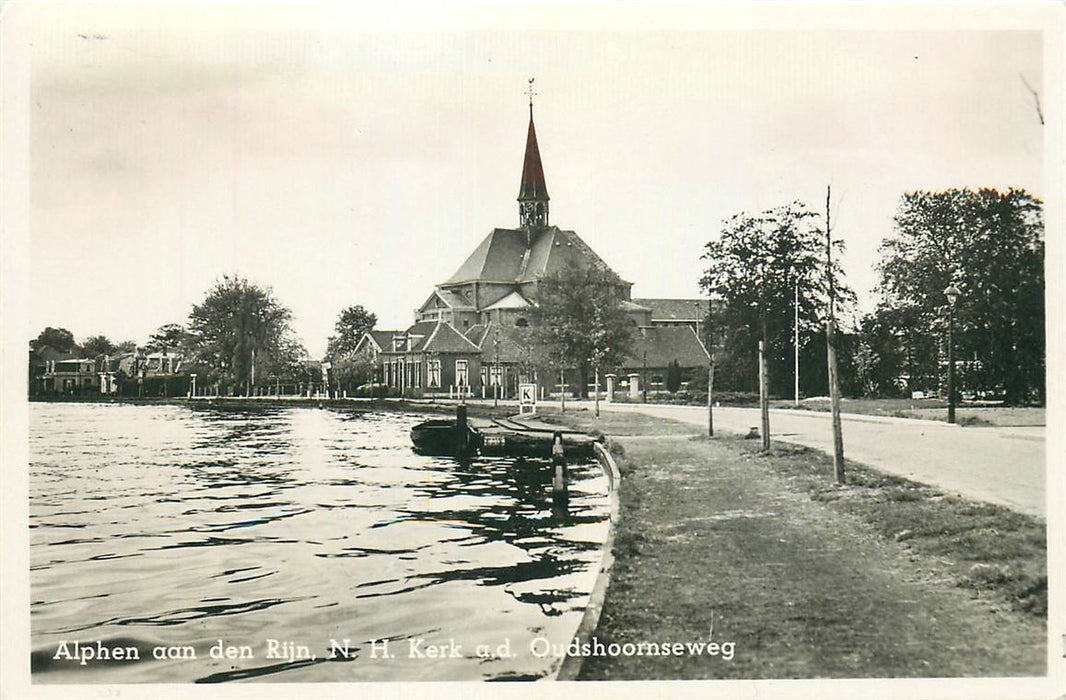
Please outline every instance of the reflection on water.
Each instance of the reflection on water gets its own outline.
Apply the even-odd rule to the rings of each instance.
[[[606,483],[596,465],[572,466],[569,509],[553,513],[548,465],[536,460],[494,458],[461,463],[449,458],[416,456],[410,449],[409,430],[422,416],[287,409],[246,411],[115,405],[33,404],[31,408],[30,508],[32,665],[37,682],[211,682],[258,678],[273,681],[434,680],[536,678],[552,673],[560,659],[532,654],[529,643],[538,637],[565,644],[579,619],[593,581],[607,527]],[[78,662],[100,642],[106,647],[130,647],[127,660]],[[431,658],[425,648],[438,645],[450,658]]]

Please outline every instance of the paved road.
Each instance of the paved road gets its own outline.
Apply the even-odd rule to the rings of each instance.
[[[844,414],[842,418],[845,455],[847,459],[974,499],[1004,505],[1024,513],[1042,518],[1046,516],[1045,441],[1043,428],[957,427],[942,422]],[[788,410],[771,410],[771,438],[832,452],[831,414],[810,411]],[[706,407],[600,403],[603,410],[632,411],[674,419],[706,428],[707,412]],[[760,423],[758,409],[721,407],[714,410],[715,429],[742,434]]]

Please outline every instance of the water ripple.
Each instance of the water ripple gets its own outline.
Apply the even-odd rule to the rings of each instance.
[[[456,460],[414,455],[407,433],[422,415],[284,408],[255,411],[208,407],[54,404],[31,404],[30,522],[32,666],[36,682],[225,682],[283,678],[301,681],[523,679],[548,676],[557,660],[533,658],[527,651],[510,658],[413,659],[367,660],[361,650],[370,640],[455,639],[468,648],[509,638],[517,651],[535,633],[565,641],[582,611],[597,570],[608,517],[605,481],[595,465],[573,465],[569,508],[554,507],[550,495],[551,469],[541,461],[520,459]],[[136,644],[187,645],[203,652],[193,659],[87,667],[44,657],[76,632],[96,636],[82,641],[133,639]],[[270,639],[294,641],[320,650],[319,659],[272,660],[262,653]],[[254,659],[212,660],[206,649],[218,641],[255,648]],[[329,639],[351,639],[353,652],[347,659],[325,659]],[[159,630],[159,640],[127,637],[130,627]]]

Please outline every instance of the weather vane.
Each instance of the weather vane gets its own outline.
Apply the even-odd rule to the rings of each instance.
[[[532,111],[533,98],[537,93],[534,91],[533,86],[535,80],[534,76],[528,79],[529,86],[527,92],[529,96],[529,106]]]

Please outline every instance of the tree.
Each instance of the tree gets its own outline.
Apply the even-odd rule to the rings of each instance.
[[[624,287],[617,275],[602,265],[591,264],[586,266],[571,262],[559,270],[540,279],[537,286],[537,304],[530,315],[532,352],[557,369],[576,368],[580,377],[581,395],[586,397],[590,370],[595,366],[612,367],[620,364],[632,346],[632,327],[623,309]]]
[[[326,355],[334,362],[353,354],[357,345],[366,333],[374,328],[378,319],[375,314],[368,311],[361,305],[353,305],[342,310],[335,324],[334,335],[329,337],[327,347]]]
[[[60,352],[69,353],[77,351],[77,346],[73,334],[68,330],[64,328],[59,328],[47,327],[35,339],[30,341],[31,350],[37,351],[46,347],[50,347]]]
[[[181,324],[175,323],[170,323],[162,326],[150,335],[145,347],[149,352],[156,352],[168,349],[181,348],[187,344],[189,338],[186,329]]]
[[[227,387],[244,387],[249,393],[259,382],[292,369],[306,353],[293,335],[290,327],[291,311],[276,300],[269,288],[261,288],[242,278],[225,276],[209,292],[202,303],[194,306],[189,319],[191,362],[204,376],[205,381],[216,381]]]
[[[954,189],[941,192],[919,191],[903,195],[895,220],[895,234],[881,245],[879,308],[885,322],[897,335],[925,337],[926,343],[915,348],[920,354],[916,362],[937,371],[947,372],[940,358],[946,356],[947,301],[943,290],[952,284],[961,291],[954,313],[956,321],[954,338],[964,389],[1001,394],[1009,404],[1035,399],[1044,401],[1045,356],[1044,297],[1044,232],[1042,203],[1024,191],[1011,189],[1004,193],[991,189]]]
[[[824,234],[819,225],[820,216],[797,201],[754,215],[740,213],[725,221],[718,238],[707,243],[702,258],[709,264],[699,284],[715,300],[713,317],[707,319],[709,332],[724,340],[716,359],[724,389],[752,391],[758,387],[757,347],[759,339],[765,342],[770,379],[770,392],[780,396],[790,393],[794,372],[791,352],[797,288],[801,346],[823,331],[828,309]],[[847,309],[854,303],[854,293],[844,284],[842,269],[834,262],[833,277],[838,304]],[[839,261],[843,243],[834,241],[834,261]]]
[[[87,358],[95,358],[104,355],[112,355],[117,353],[117,346],[110,341],[106,336],[99,334],[88,338],[81,344],[81,354]]]

